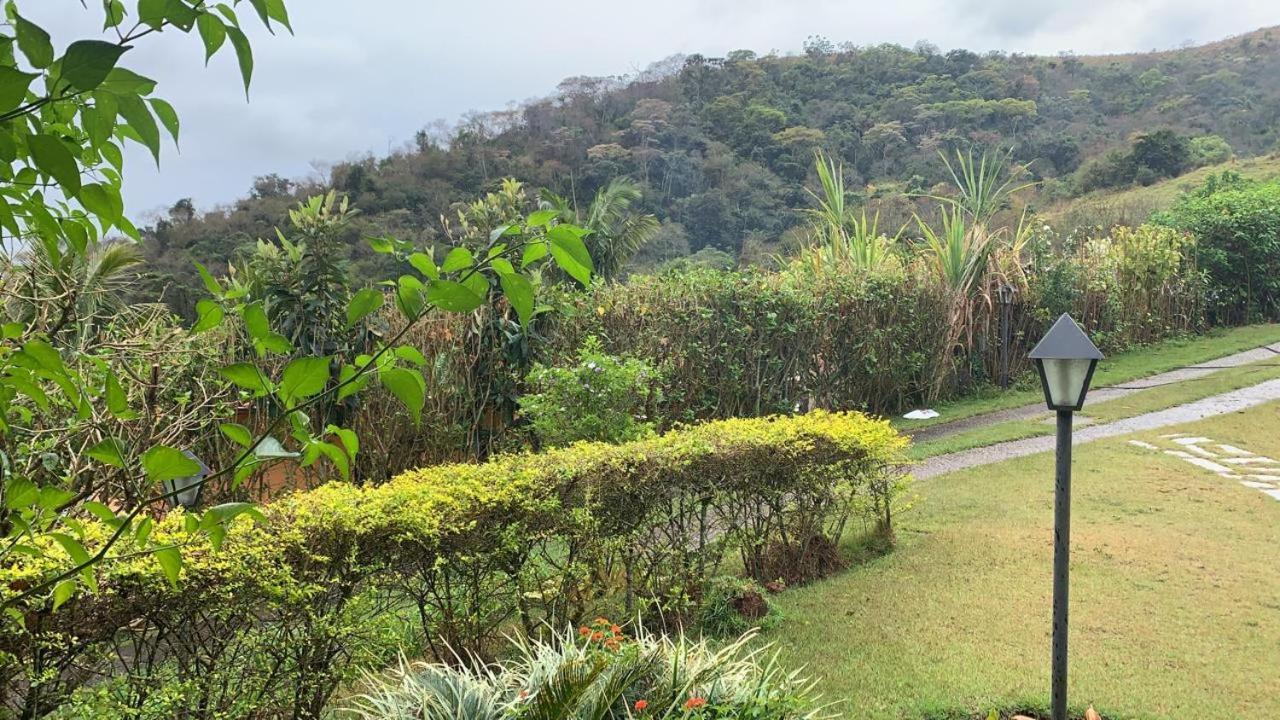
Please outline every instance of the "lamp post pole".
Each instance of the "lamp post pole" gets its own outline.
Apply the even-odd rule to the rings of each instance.
[[[1067,720],[1070,533],[1073,413],[1082,408],[1094,370],[1102,355],[1075,321],[1065,314],[1059,318],[1029,355],[1038,368],[1048,408],[1056,412],[1056,459],[1054,513],[1053,599],[1051,663],[1051,720]]]
[[[1072,410],[1057,410],[1057,417],[1054,531],[1052,651],[1051,686],[1051,707],[1053,720],[1067,720],[1068,625],[1070,514],[1071,496]]]

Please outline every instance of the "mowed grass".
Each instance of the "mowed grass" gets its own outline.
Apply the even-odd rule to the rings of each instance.
[[[1280,356],[1232,368],[1226,368],[1205,376],[1141,390],[1129,396],[1095,404],[1087,403],[1080,415],[1099,423],[1110,422],[1187,403],[1280,377]],[[948,436],[913,444],[908,452],[910,458],[916,460],[1024,438],[1053,434],[1052,413],[1046,410],[1044,414],[1034,419],[1008,421],[962,431]]]
[[[1118,438],[1077,446],[1073,495],[1070,694],[1075,707],[1092,703],[1108,717],[1257,720],[1280,717],[1274,669],[1280,666],[1280,503],[1258,491]],[[841,701],[840,711],[848,718],[918,718],[945,708],[975,712],[1023,703],[1047,704],[1050,642],[1053,458],[1047,453],[917,483],[913,508],[898,515],[899,546],[894,552],[825,581],[779,594],[784,621],[767,635],[790,665],[804,665],[828,700]],[[1134,437],[1151,440],[1175,430],[1203,435],[1280,458],[1280,403]]]
[[[1093,380],[1094,387],[1119,384],[1178,368],[1202,363],[1235,353],[1280,341],[1280,324],[1260,324],[1240,327],[1213,330],[1203,335],[1172,339],[1164,342],[1119,353],[1100,362]],[[917,429],[995,411],[1041,402],[1043,398],[1037,379],[1027,375],[1018,388],[1005,392],[993,389],[981,395],[941,404],[936,407],[942,416],[930,420],[916,421],[894,418],[892,423],[901,430]]]

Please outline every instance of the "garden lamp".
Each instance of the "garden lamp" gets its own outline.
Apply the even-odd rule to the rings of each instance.
[[[172,508],[180,506],[189,509],[194,508],[198,503],[204,480],[211,472],[207,465],[189,450],[184,450],[182,454],[199,465],[198,472],[190,476],[164,480],[163,485],[167,499]]]
[[[1097,362],[1104,357],[1074,320],[1067,314],[1063,313],[1029,355],[1035,363],[1039,372],[1048,408],[1061,412],[1073,412],[1081,409]]]
[[[1051,692],[1051,720],[1067,720],[1067,662],[1071,461],[1072,445],[1072,419],[1074,412],[1082,408],[1093,372],[1102,355],[1077,323],[1067,314],[1063,314],[1028,356],[1036,362],[1048,407],[1056,412],[1057,418],[1054,523],[1053,602]]]

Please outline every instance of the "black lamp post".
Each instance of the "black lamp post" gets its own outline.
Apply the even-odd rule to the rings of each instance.
[[[1057,414],[1055,504],[1051,694],[1051,720],[1067,720],[1067,661],[1071,459],[1072,443],[1072,414],[1082,408],[1092,375],[1098,362],[1103,356],[1075,321],[1068,314],[1063,314],[1028,356],[1036,362],[1048,407]]]
[[[1011,342],[1012,307],[1016,289],[1008,283],[1001,283],[996,290],[997,303],[999,307],[999,379],[999,384],[1002,389],[1008,389],[1010,382],[1009,373],[1010,361],[1009,353]]]

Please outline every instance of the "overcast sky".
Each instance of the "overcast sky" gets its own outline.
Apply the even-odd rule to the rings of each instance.
[[[159,172],[145,152],[132,151],[127,160],[125,194],[130,216],[140,219],[181,197],[192,197],[201,210],[243,196],[253,177],[271,172],[302,178],[333,162],[404,146],[417,130],[436,119],[455,120],[466,111],[500,109],[512,102],[549,94],[565,76],[626,74],[675,53],[718,55],[737,48],[786,53],[799,51],[806,37],[818,33],[835,42],[912,44],[923,39],[942,47],[1046,53],[1116,53],[1206,42],[1280,23],[1277,0],[898,0],[894,2],[817,0],[541,0],[535,2],[508,0],[288,0],[296,35],[252,32],[258,67],[247,104],[229,47],[205,69],[199,39],[171,31],[144,39],[121,63],[159,81],[158,94],[175,104],[183,123],[180,154],[167,146]],[[97,12],[84,12],[78,0],[37,0],[21,7],[50,29],[59,48],[74,38],[96,35],[101,25]],[[246,6],[243,19],[256,18]]]

